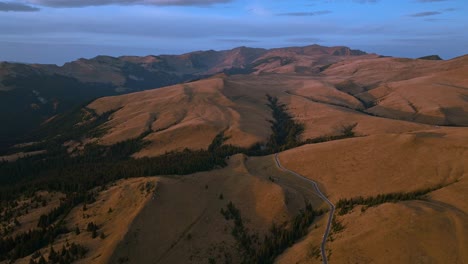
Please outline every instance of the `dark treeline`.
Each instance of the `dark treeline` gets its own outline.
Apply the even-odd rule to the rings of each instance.
[[[308,229],[313,222],[316,216],[322,213],[314,211],[311,205],[307,202],[305,209],[299,212],[290,223],[284,223],[280,225],[273,224],[268,233],[264,237],[263,241],[260,241],[257,234],[249,234],[249,230],[244,225],[240,211],[236,208],[232,202],[228,203],[226,210],[222,208],[221,213],[228,221],[233,220],[234,222],[231,232],[241,250],[241,262],[247,264],[255,263],[264,264],[271,263],[288,248],[308,233]]]
[[[435,187],[419,190],[412,192],[402,192],[396,193],[380,194],[376,196],[368,197],[363,197],[361,196],[349,199],[340,199],[336,204],[336,208],[339,209],[338,214],[341,215],[347,214],[350,211],[357,205],[363,205],[369,207],[376,206],[385,203],[393,203],[401,201],[414,200],[419,200],[424,198],[426,194],[430,193],[445,186],[443,185],[439,185]]]
[[[226,209],[227,210],[221,209],[221,213],[227,221],[232,220],[234,221],[234,225],[231,230],[231,234],[235,239],[242,251],[241,258],[242,256],[242,263],[249,263],[248,261],[257,254],[255,248],[259,242],[258,236],[255,234],[249,234],[248,229],[244,225],[241,215],[240,211],[236,208],[232,202],[229,202]]]
[[[286,106],[283,104],[279,104],[278,98],[267,95],[268,105],[272,111],[272,113],[274,120],[270,121],[271,125],[272,135],[271,135],[267,145],[269,150],[274,153],[283,150],[298,146],[300,143],[298,140],[300,135],[304,130],[304,126],[294,121],[292,117],[288,113],[285,108]]]
[[[46,228],[55,223],[61,216],[65,216],[76,206],[82,203],[91,203],[95,201],[95,197],[89,193],[80,194],[76,193],[68,194],[64,200],[60,202],[60,205],[48,213],[40,216],[37,227],[42,228]]]
[[[61,191],[66,193],[75,192],[84,192],[92,188],[103,185],[111,181],[123,178],[153,175],[170,175],[175,174],[182,175],[202,171],[206,171],[226,165],[225,158],[237,153],[242,153],[252,156],[267,155],[304,144],[321,142],[355,136],[353,130],[355,125],[344,128],[342,135],[331,137],[322,137],[301,142],[298,139],[303,130],[303,126],[295,122],[287,112],[284,105],[279,103],[277,98],[267,95],[268,105],[272,111],[273,119],[271,123],[272,134],[267,143],[259,143],[247,149],[223,144],[227,138],[221,133],[216,136],[207,150],[186,150],[179,152],[170,152],[157,157],[134,159],[130,156],[144,147],[147,143],[143,138],[152,131],[147,131],[137,138],[126,140],[110,146],[105,146],[94,144],[88,144],[80,154],[71,156],[63,145],[63,141],[74,139],[84,134],[97,133],[105,128],[101,126],[113,112],[108,112],[99,116],[91,110],[80,110],[79,114],[74,112],[69,119],[59,117],[43,129],[44,135],[53,131],[60,131],[55,137],[51,137],[39,144],[48,151],[43,154],[23,158],[13,162],[0,162],[0,201],[16,198],[20,194],[31,194],[35,191],[42,189]],[[75,128],[76,122],[83,122],[85,128]],[[59,127],[59,123],[63,123],[63,127]]]
[[[58,114],[65,113],[84,102],[103,96],[116,94],[115,89],[112,84],[82,82],[74,78],[55,74],[39,74],[39,72],[23,69],[19,72],[30,72],[25,75],[21,74],[14,74],[5,76],[1,81],[4,86],[9,86],[14,89],[5,92],[1,91],[0,102],[0,117],[3,125],[0,131],[0,152],[12,144],[25,142],[25,138],[27,134],[41,126],[48,118]],[[42,96],[42,100],[38,98]]]
[[[58,235],[70,232],[64,225],[63,220],[74,207],[84,202],[89,203],[95,201],[95,199],[93,195],[87,193],[81,194],[73,193],[75,194],[69,194],[61,201],[60,205],[48,213],[40,216],[38,223],[38,229],[28,231],[15,236],[14,238],[10,237],[0,238],[0,260],[4,260],[8,259],[13,260],[27,256],[44,247],[53,242]]]
[[[72,192],[82,192],[105,184],[111,181],[123,178],[153,175],[168,175],[177,174],[181,175],[210,170],[217,166],[225,165],[224,159],[213,155],[207,151],[201,150],[196,151],[186,150],[181,152],[168,153],[164,155],[152,158],[130,159],[117,160],[109,157],[119,157],[121,152],[107,152],[109,156],[95,156],[88,154],[77,157],[62,156],[51,159],[42,159],[36,156],[28,158],[29,162],[24,159],[19,162],[1,164],[0,199],[13,199],[20,193],[31,193],[40,189],[60,191],[67,193]],[[100,153],[100,151],[95,151],[94,153]]]
[[[354,123],[354,124],[343,126],[342,127],[339,135],[329,136],[321,136],[316,138],[308,139],[301,143],[302,144],[313,144],[326,142],[330,141],[343,139],[355,137],[356,136],[354,130],[354,129],[357,125],[357,123]]]
[[[61,115],[57,116],[43,125],[39,128],[33,131],[28,135],[21,138],[22,142],[37,142],[34,144],[20,147],[0,148],[0,153],[3,155],[19,152],[27,152],[41,150],[45,150],[54,152],[62,147],[63,142],[70,140],[74,140],[86,137],[95,137],[101,135],[106,131],[102,126],[116,110],[103,113],[99,115],[92,109],[86,107],[85,105],[91,103],[87,101],[87,103],[72,109]]]
[[[92,109],[85,106],[81,106],[70,111],[69,113],[62,115],[56,117],[31,134],[28,139],[32,141],[36,140],[49,141],[64,142],[68,140],[72,140],[79,139],[83,137],[91,137],[100,135],[106,131],[102,126],[106,122],[107,122],[112,114],[118,110],[118,109],[106,112],[99,115]]]
[[[35,145],[24,147],[23,151],[45,149],[46,153],[19,159],[14,162],[0,161],[0,204],[7,204],[22,195],[32,197],[37,190],[59,191],[67,194],[67,199],[58,207],[47,214],[40,217],[37,230],[32,230],[13,237],[6,237],[0,240],[0,259],[14,259],[26,256],[54,241],[57,235],[68,231],[62,225],[62,221],[74,206],[87,201],[89,196],[88,192],[94,188],[104,186],[110,182],[124,178],[154,175],[184,175],[225,166],[227,157],[239,153],[253,156],[266,155],[307,143],[298,141],[299,136],[303,131],[303,126],[295,122],[287,112],[284,104],[280,104],[277,98],[267,95],[268,105],[271,109],[273,118],[271,122],[272,134],[267,143],[259,143],[247,149],[223,144],[228,139],[222,132],[215,137],[207,150],[185,150],[178,152],[171,152],[155,157],[134,159],[130,156],[144,147],[147,143],[144,139],[152,130],[147,131],[135,139],[126,140],[110,146],[91,144],[86,145],[83,151],[70,155],[62,144],[69,140],[78,140],[83,137],[96,136],[107,129],[103,126],[113,112],[97,115],[93,110],[81,108],[69,115],[60,116],[50,122],[35,134],[39,137],[44,137],[43,141]],[[282,226],[273,228],[270,236],[265,238],[265,243],[268,247],[247,254],[251,260],[255,259],[268,264],[272,256],[278,254],[304,231],[305,223],[313,220],[311,209],[307,209],[297,217],[303,220],[294,220],[292,228]],[[247,231],[238,222],[236,232],[245,245],[254,240],[258,242],[258,238],[246,235]],[[345,132],[342,137],[350,137]],[[327,140],[320,138],[320,143]]]
[[[18,235],[13,238],[12,237],[8,237],[0,239],[0,261],[7,260],[15,260],[29,255],[33,253],[37,250],[42,248],[52,243],[58,235],[67,233],[70,231],[64,227],[61,223],[56,225],[52,225],[48,228],[36,229],[25,232]]]
[[[75,243],[69,244],[67,242],[67,245],[63,245],[61,251],[57,251],[52,247],[50,247],[49,254],[47,260],[39,252],[35,258],[31,258],[29,264],[68,264],[72,263],[77,260],[84,258],[84,257],[88,251],[85,247]]]
[[[129,157],[146,145],[144,138],[150,131],[143,133],[140,137],[123,141],[110,146],[105,146],[94,144],[88,144],[80,155],[70,156],[63,144],[64,141],[74,139],[83,134],[99,131],[112,112],[98,116],[91,110],[82,111],[72,114],[70,119],[58,118],[41,131],[45,136],[53,131],[60,131],[55,136],[45,141],[41,145],[47,147],[47,153],[20,159],[14,162],[0,162],[0,200],[13,199],[18,193],[33,192],[39,189],[47,189],[65,192],[83,192],[111,181],[123,178],[155,175],[188,174],[201,171],[207,171],[217,167],[226,165],[225,158],[237,153],[244,153],[248,155],[266,155],[274,153],[280,149],[285,149],[297,145],[297,137],[303,131],[302,126],[294,122],[287,113],[284,105],[279,104],[277,98],[268,95],[269,106],[273,111],[272,136],[267,144],[257,144],[248,149],[223,144],[227,139],[222,132],[216,136],[207,150],[186,150],[179,152],[171,152],[157,157],[134,159]],[[78,122],[83,122],[85,128],[75,128],[74,125]],[[64,124],[60,128],[59,123]]]

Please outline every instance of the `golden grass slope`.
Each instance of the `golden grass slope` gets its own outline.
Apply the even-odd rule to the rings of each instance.
[[[337,89],[326,81],[320,77],[297,75],[289,75],[268,74],[259,76],[232,76],[225,81],[227,93],[233,93],[241,94],[245,100],[255,100],[260,104],[266,104],[265,94],[270,94],[279,98],[280,102],[286,104],[288,111],[296,121],[305,125],[305,130],[302,136],[302,140],[327,135],[335,135],[340,134],[343,126],[349,125],[357,123],[356,132],[362,135],[369,135],[383,133],[398,133],[428,128],[432,126],[373,116],[360,112],[362,105],[357,99],[350,95]],[[247,113],[243,116],[249,116]]]
[[[162,179],[154,200],[150,201],[137,217],[125,239],[119,244],[111,261],[113,263],[127,259],[129,263],[206,263],[211,258],[221,264],[226,254],[231,256],[233,263],[239,263],[239,251],[231,234],[231,227],[233,223],[226,221],[219,211],[231,201],[240,210],[244,223],[251,233],[258,232],[261,238],[274,222],[278,224],[288,220],[297,213],[299,209],[304,207],[304,199],[312,202],[317,209],[321,206],[321,201],[316,198],[312,190],[297,188],[299,184],[285,174],[278,171],[271,156],[259,158],[248,158],[243,155],[237,155],[229,158],[229,166],[225,168],[208,172],[199,173],[174,179]],[[270,180],[271,176],[275,178],[275,183]]]
[[[268,137],[269,129],[267,121],[268,113],[266,106],[262,105],[259,110],[250,112],[248,117],[245,112],[240,112],[236,109],[243,106],[235,103],[224,95],[224,78],[213,78],[206,80],[121,96],[98,99],[89,106],[100,113],[114,109],[119,109],[107,124],[110,130],[100,141],[104,144],[112,144],[130,138],[134,138],[151,128],[153,132],[144,139],[151,141],[151,145],[134,156],[138,157],[159,155],[169,151],[182,150],[186,148],[194,149],[207,148],[215,136],[222,131],[230,138],[228,142],[239,146],[247,147]],[[247,108],[258,108],[253,103],[245,102]],[[257,116],[255,122],[247,121],[253,116]]]
[[[394,204],[384,204],[362,211],[359,205],[352,212],[338,218],[345,226],[344,232],[333,234],[334,240],[328,244],[332,252],[331,261],[338,263],[465,263],[468,259],[468,205],[465,192],[468,188],[468,130],[464,128],[440,128],[431,130],[410,133],[378,135],[303,146],[280,154],[280,159],[285,166],[319,182],[330,200],[335,203],[341,198],[363,197],[394,192],[409,192],[444,184],[448,185],[429,194],[427,200],[401,202]],[[290,252],[286,252],[284,258],[296,250],[308,251],[307,245],[297,243]],[[307,263],[304,257],[298,263]]]
[[[375,104],[366,112],[394,119],[402,119],[426,124],[468,126],[468,77],[466,73],[468,69],[468,55],[447,61],[435,61],[389,58],[378,58],[361,60],[345,61],[334,64],[324,72],[329,82],[337,85],[347,82],[351,84],[344,87],[344,91],[351,93],[356,97]]]
[[[65,195],[61,193],[43,191],[39,191],[34,193],[31,197],[22,197],[15,201],[16,203],[5,207],[5,209],[1,213],[2,221],[0,221],[0,235],[5,237],[9,236],[13,237],[21,233],[26,232],[32,229],[37,229],[38,221],[41,215],[49,212],[60,205],[60,201]],[[19,225],[14,223],[14,219],[18,221]],[[11,213],[11,217],[6,217],[6,216]]]
[[[100,98],[88,106],[100,113],[112,110],[117,110],[106,124],[109,130],[98,142],[102,144],[112,144],[131,138],[135,138],[151,128],[152,132],[144,139],[152,142],[134,157],[155,156],[170,151],[179,151],[185,148],[194,149],[206,149],[217,134],[223,131],[230,138],[226,143],[244,147],[248,147],[258,142],[266,142],[270,133],[271,110],[266,106],[266,94],[277,96],[282,103],[286,103],[289,111],[297,121],[305,124],[304,139],[327,135],[339,134],[343,126],[358,123],[356,132],[366,135],[391,132],[396,133],[426,128],[430,126],[385,118],[376,117],[360,112],[363,106],[356,98],[335,88],[319,77],[269,74],[258,76],[242,76],[220,77],[121,96]]]
[[[386,133],[398,133],[428,129],[435,125],[449,125],[460,126],[468,124],[468,78],[464,73],[468,68],[467,56],[447,61],[435,61],[387,58],[379,58],[373,55],[347,57],[337,56],[341,61],[333,64],[322,73],[298,74],[293,72],[285,73],[264,73],[257,75],[236,75],[232,76],[218,75],[208,79],[120,96],[100,98],[88,106],[100,113],[117,109],[105,126],[110,129],[98,142],[102,144],[112,144],[124,140],[137,137],[146,131],[152,131],[145,139],[151,143],[134,157],[156,156],[169,151],[179,151],[185,148],[194,149],[206,149],[217,134],[223,132],[230,138],[226,143],[246,147],[268,140],[271,115],[270,109],[266,105],[266,93],[275,96],[288,106],[288,110],[297,121],[305,125],[304,139],[339,134],[344,125],[358,124],[355,130],[359,135],[370,135]],[[310,55],[300,55],[303,59]],[[287,51],[276,51],[281,54]]]
[[[83,210],[83,205],[76,206],[65,219],[66,225],[71,232],[59,237],[52,245],[56,251],[61,250],[62,246],[67,243],[77,243],[86,247],[89,251],[84,259],[78,261],[75,263],[107,263],[118,242],[122,240],[134,218],[151,198],[157,186],[158,178],[136,178],[118,181],[108,188],[98,194],[97,201],[92,204],[88,204],[86,210]],[[92,222],[99,226],[98,237],[93,239],[91,232],[86,231],[87,224]],[[47,258],[50,247],[45,247],[39,251]],[[29,263],[30,255],[15,262],[16,263]],[[81,232],[78,236],[74,231],[77,226]],[[103,239],[99,236],[103,231],[106,237]],[[40,216],[36,214],[35,224]]]

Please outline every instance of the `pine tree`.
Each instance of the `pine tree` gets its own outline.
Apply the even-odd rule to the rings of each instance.
[[[49,262],[55,263],[56,262],[58,262],[58,255],[56,251],[54,250],[53,246],[50,247],[49,258],[48,256]]]
[[[41,257],[39,259],[38,264],[47,264],[47,263],[43,255],[41,255]]]

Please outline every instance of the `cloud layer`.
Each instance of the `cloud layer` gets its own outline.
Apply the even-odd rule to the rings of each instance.
[[[31,0],[28,2],[35,4],[52,7],[80,7],[91,6],[114,5],[147,5],[170,6],[206,6],[215,4],[226,3],[232,2],[232,0]]]
[[[398,0],[392,1],[358,0],[296,0],[293,5],[285,1],[257,0],[253,1],[245,0],[0,0],[0,10],[18,12],[0,12],[0,60],[33,62],[60,63],[82,57],[93,57],[101,54],[117,56],[125,55],[176,54],[197,50],[214,49],[228,49],[242,45],[265,48],[318,43],[329,46],[342,45],[387,55],[420,57],[426,54],[438,54],[448,58],[466,53],[467,35],[463,33],[468,20],[463,11],[468,10],[468,1],[458,0],[432,3],[428,0]]]
[[[412,14],[409,16],[415,17],[419,17],[432,16],[442,14],[441,12],[435,11],[429,11],[427,12],[421,12],[413,14]]]
[[[12,12],[28,12],[39,11],[40,9],[36,7],[34,7],[27,5],[19,3],[7,2],[0,2],[0,11],[7,12],[11,11]]]
[[[448,1],[446,0],[418,0],[418,2],[425,3],[442,2]]]
[[[276,15],[278,16],[312,16],[323,15],[332,13],[332,11],[326,10],[321,10],[323,11],[307,12],[298,12],[280,13]]]

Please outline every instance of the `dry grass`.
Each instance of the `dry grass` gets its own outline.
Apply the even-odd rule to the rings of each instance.
[[[130,138],[134,138],[151,128],[153,132],[144,139],[151,141],[150,145],[135,155],[135,157],[154,156],[170,151],[181,150],[185,148],[196,149],[207,148],[215,136],[221,131],[225,131],[225,135],[230,137],[229,143],[247,147],[266,138],[268,134],[268,126],[266,120],[255,123],[255,128],[261,126],[265,129],[250,129],[243,120],[245,113],[237,109],[238,105],[223,94],[224,81],[221,77],[191,83],[116,97],[103,98],[92,103],[90,107],[101,113],[113,109],[122,108],[114,114],[111,121],[107,123],[111,130],[101,140],[101,144],[112,144]],[[257,106],[251,104],[247,106],[253,108]]]
[[[113,258],[114,263],[120,258],[124,259],[128,258],[129,263],[147,263],[153,261],[160,263],[206,263],[210,257],[221,261],[225,252],[233,257],[234,262],[238,261],[238,251],[230,231],[229,224],[220,213],[220,208],[225,208],[228,202],[232,201],[240,211],[245,225],[252,232],[265,233],[273,222],[281,223],[297,213],[298,209],[304,206],[305,196],[314,203],[319,204],[311,190],[297,190],[287,187],[296,184],[288,181],[289,177],[276,169],[272,157],[246,159],[242,154],[231,157],[227,168],[204,173],[200,173],[175,179],[163,179],[155,200],[150,202],[135,220],[128,234],[118,247]],[[275,176],[275,182],[269,181],[268,176]],[[218,197],[223,194],[223,200]]]
[[[32,229],[36,229],[38,222],[40,216],[48,213],[60,205],[60,199],[64,197],[64,195],[60,193],[52,192],[40,191],[42,192],[36,192],[34,196],[36,197],[40,197],[41,203],[38,199],[28,198],[21,198],[17,201],[18,205],[14,208],[10,209],[14,212],[14,217],[8,220],[9,221],[0,222],[1,227],[0,230],[4,233],[6,226],[9,229],[8,236],[14,236],[20,233],[26,232]],[[20,225],[16,227],[13,222],[16,217]]]
[[[121,180],[117,182],[104,191],[100,192],[95,203],[87,205],[87,210],[83,212],[83,204],[74,208],[66,219],[67,226],[71,232],[60,237],[54,242],[53,246],[56,251],[60,250],[65,243],[77,243],[82,245],[89,249],[85,259],[80,260],[76,263],[107,263],[118,242],[122,240],[133,220],[148,201],[150,201],[158,182],[158,178],[136,178],[127,180]],[[93,239],[90,232],[86,231],[87,224],[91,222],[96,223],[99,227],[98,234],[104,231],[105,239],[101,239],[99,236]],[[14,263],[29,263],[29,256]],[[46,256],[48,255],[49,247],[39,250]],[[77,226],[81,232],[78,236],[74,231]]]
[[[262,72],[258,75],[219,76],[199,81],[120,96],[100,98],[88,106],[99,113],[119,109],[106,124],[110,131],[98,141],[102,144],[111,144],[130,138],[135,138],[151,128],[153,132],[144,139],[152,142],[134,157],[155,156],[170,151],[177,151],[186,148],[194,149],[207,148],[216,134],[222,131],[230,138],[227,143],[244,147],[248,147],[257,142],[266,140],[270,134],[268,121],[271,117],[270,110],[265,106],[267,93],[279,97],[280,101],[287,104],[290,112],[297,121],[304,123],[306,129],[302,139],[338,134],[342,126],[358,123],[355,131],[361,135],[387,134],[430,129],[432,125],[448,124],[453,125],[461,125],[468,124],[467,114],[468,79],[464,73],[468,68],[465,57],[449,61],[432,61],[386,58],[378,58],[373,55],[360,57],[332,57],[335,63],[321,74],[300,75],[290,71],[280,74]],[[312,49],[309,55],[300,56],[293,60],[294,65],[302,61],[321,61]],[[341,91],[334,86],[347,82],[351,88],[341,87]],[[278,50],[266,55],[283,54],[291,51]],[[267,67],[277,68],[276,61]],[[363,101],[374,106],[367,109],[368,105],[364,105]]]
[[[353,58],[322,56],[310,49],[300,56],[291,51],[275,50],[264,56],[287,56],[292,61],[283,65],[278,60],[259,65],[255,75],[220,76],[195,82],[120,96],[101,98],[88,105],[99,113],[118,109],[106,124],[110,131],[97,141],[107,145],[138,136],[149,129],[153,131],[145,139],[151,142],[134,157],[155,156],[168,151],[207,148],[216,134],[222,131],[230,137],[227,143],[246,147],[269,138],[271,113],[266,104],[265,93],[277,96],[295,119],[306,126],[302,139],[339,134],[343,126],[358,123],[354,131],[362,137],[304,146],[281,153],[280,158],[284,166],[319,182],[322,189],[334,203],[340,199],[394,192],[407,192],[449,183],[446,187],[430,193],[427,200],[385,204],[362,211],[358,205],[351,213],[337,217],[345,226],[345,231],[334,235],[328,247],[331,252],[330,261],[334,263],[465,263],[468,259],[467,178],[468,166],[468,129],[461,127],[438,127],[437,124],[467,125],[468,56],[448,61],[429,61],[378,57],[374,55]],[[85,212],[76,207],[67,220],[72,227],[76,224],[82,229],[93,220],[109,236],[103,240],[91,238],[87,231],[77,235],[69,234],[56,241],[57,248],[66,240],[78,242],[92,249],[83,263],[113,263],[122,257],[129,257],[129,263],[206,263],[209,258],[221,259],[224,253],[236,256],[235,242],[229,232],[228,224],[219,212],[230,200],[239,208],[248,228],[263,234],[272,223],[288,220],[309,200],[315,208],[327,208],[303,181],[277,170],[271,157],[248,158],[238,154],[230,159],[228,167],[182,177],[134,179],[120,182],[101,194],[97,202]],[[325,219],[319,218],[306,236],[277,259],[277,263],[321,263],[314,253],[322,237]],[[159,183],[155,198],[138,188],[148,181]],[[330,67],[318,74],[317,68],[331,63]],[[83,213],[91,215],[83,219]]]
[[[468,218],[465,211],[460,211],[451,205],[429,201],[410,201],[395,204],[391,203],[368,209],[362,214],[358,208],[352,213],[341,218],[346,227],[344,231],[338,235],[330,245],[332,252],[331,261],[338,263],[465,263],[468,258],[467,248],[468,226]]]
[[[0,156],[0,161],[5,161],[12,162],[18,160],[18,159],[27,157],[42,154],[46,152],[43,150],[39,150],[41,151],[22,152],[20,152],[9,155]]]
[[[346,227],[344,231],[334,236],[334,241],[329,244],[332,254],[331,261],[341,263],[464,263],[468,258],[466,250],[468,233],[468,205],[466,198],[468,163],[468,130],[464,128],[440,128],[432,130],[412,133],[377,135],[304,146],[280,154],[280,158],[285,166],[319,182],[322,189],[334,203],[341,198],[350,198],[358,196],[371,196],[393,192],[407,192],[436,186],[441,183],[450,185],[430,193],[427,201],[411,201],[394,204],[385,204],[362,211],[358,206],[349,214],[339,217]]]

